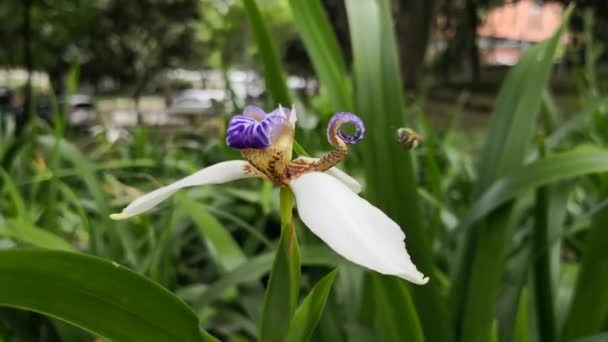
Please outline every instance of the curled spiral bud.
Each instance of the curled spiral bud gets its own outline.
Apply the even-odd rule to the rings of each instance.
[[[339,143],[337,139],[343,140],[342,141],[347,144],[354,144],[358,142],[363,138],[365,130],[365,126],[360,118],[354,114],[347,112],[341,112],[334,115],[331,119],[328,125],[327,132],[327,137],[330,143],[335,146]],[[341,126],[348,123],[353,124],[356,130],[353,136],[345,134],[340,130]]]

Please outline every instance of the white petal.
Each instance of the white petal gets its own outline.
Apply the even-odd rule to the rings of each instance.
[[[290,113],[289,121],[295,128],[295,124],[297,120],[297,114],[295,105],[292,104],[292,107]]]
[[[243,178],[254,177],[254,173],[246,172],[246,168],[250,165],[248,162],[240,160],[234,160],[218,163],[203,169],[172,184],[159,188],[136,199],[132,202],[120,213],[111,215],[111,219],[124,219],[144,212],[152,208],[168,198],[180,189],[188,187],[209,184],[219,184]]]
[[[362,185],[358,182],[352,177],[337,167],[333,167],[324,172],[338,179],[354,192],[358,194],[362,191]],[[307,157],[303,156],[296,159],[300,159],[310,161],[318,161],[320,158]]]
[[[362,186],[352,177],[343,171],[336,167],[334,167],[326,171],[326,173],[336,178],[345,185],[352,191],[356,194],[359,194],[362,190]]]
[[[292,181],[290,185],[295,195],[299,215],[302,221],[320,238],[339,254],[353,262],[383,274],[395,275],[417,284],[425,284],[429,279],[417,270],[406,250],[404,241],[405,236],[399,226],[380,210],[352,192],[346,185],[323,173],[313,172],[303,175]]]

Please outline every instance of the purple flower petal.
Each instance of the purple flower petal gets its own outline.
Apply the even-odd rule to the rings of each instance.
[[[286,119],[279,115],[268,115],[256,107],[249,106],[244,109],[244,114],[234,116],[229,123],[227,128],[226,139],[227,145],[232,148],[239,149],[264,149],[272,145],[273,132],[278,132],[281,126],[287,123]],[[253,117],[254,115],[263,119],[260,122]]]
[[[250,105],[245,107],[243,111],[243,115],[250,117],[254,119],[259,122],[259,121],[263,121],[267,116],[267,115],[260,107]]]
[[[331,119],[328,125],[327,132],[328,141],[332,142],[337,136],[347,144],[354,144],[358,142],[363,138],[365,131],[365,127],[361,119],[357,116],[351,113],[347,112],[341,112],[334,115]],[[353,136],[347,135],[340,131],[341,126],[346,123],[350,123],[355,125],[356,131]]]
[[[281,116],[285,118],[285,119],[289,118],[290,114],[290,109],[282,107],[278,107],[280,108],[277,108],[267,115],[272,116]]]

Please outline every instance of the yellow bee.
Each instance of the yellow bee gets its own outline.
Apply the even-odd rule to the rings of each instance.
[[[418,146],[422,139],[421,135],[415,131],[410,128],[404,127],[406,128],[399,128],[397,131],[397,139],[400,145],[405,148],[409,150],[416,148]]]

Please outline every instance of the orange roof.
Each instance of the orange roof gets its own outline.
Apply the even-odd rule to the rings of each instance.
[[[560,24],[564,9],[562,5],[554,2],[539,4],[531,0],[522,0],[514,3],[509,3],[491,10],[482,24],[478,27],[477,32],[478,36],[483,37],[489,37],[534,42],[538,42],[547,39],[556,31]]]

